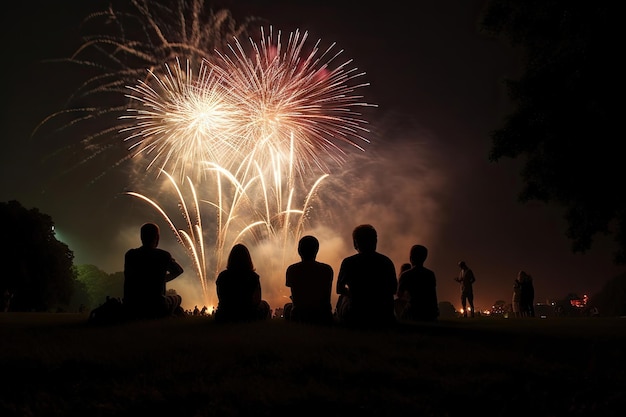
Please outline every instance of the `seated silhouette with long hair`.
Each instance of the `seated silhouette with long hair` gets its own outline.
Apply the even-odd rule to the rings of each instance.
[[[240,322],[270,319],[270,307],[267,301],[263,300],[260,282],[260,276],[256,273],[249,250],[244,244],[236,244],[232,248],[227,261],[226,269],[220,272],[216,281],[216,287],[218,299],[218,305],[214,316],[216,322]]]

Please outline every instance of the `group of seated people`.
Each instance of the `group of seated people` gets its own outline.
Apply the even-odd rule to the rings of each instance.
[[[364,223],[353,230],[353,243],[357,253],[347,257],[342,261],[337,278],[336,291],[339,296],[334,312],[331,301],[334,273],[332,266],[316,260],[320,245],[316,237],[309,235],[302,237],[297,245],[301,261],[287,267],[285,285],[291,289],[291,301],[283,307],[285,320],[311,324],[330,324],[335,323],[358,326],[388,326],[399,320],[436,320],[438,316],[435,276],[433,272],[423,266],[428,250],[422,245],[412,246],[410,253],[410,268],[401,272],[398,279],[393,261],[377,251],[377,233],[374,227]],[[181,275],[184,270],[167,251],[157,248],[159,240],[159,227],[153,223],[146,223],[140,230],[142,246],[128,251],[125,256],[124,306],[132,317],[147,318],[172,316],[181,310],[181,296],[165,294],[166,283]],[[271,317],[270,304],[262,298],[260,276],[256,271],[248,248],[242,244],[235,244],[231,250],[224,270],[220,272],[216,280],[218,303],[214,316],[216,322],[223,323],[265,320]]]

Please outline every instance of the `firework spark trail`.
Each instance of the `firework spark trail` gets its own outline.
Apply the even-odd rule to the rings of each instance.
[[[282,248],[282,253],[299,239],[309,214],[311,201],[316,196],[321,183],[329,174],[325,174],[317,179],[305,197],[302,209],[295,208],[294,200],[297,192],[291,169],[286,182],[282,181],[284,166],[274,167],[268,172],[264,172],[259,164],[252,162],[256,169],[256,174],[251,176],[247,170],[241,170],[233,173],[214,163],[207,163],[207,169],[215,173],[216,195],[214,201],[205,201],[216,209],[217,232],[215,242],[216,273],[223,267],[222,260],[231,246],[245,238],[249,232],[253,241],[247,240],[253,245],[264,239],[274,242],[278,248]],[[297,216],[297,220],[291,228],[291,216]],[[242,165],[248,165],[250,156],[242,161]],[[221,179],[226,179],[225,184]],[[284,195],[289,196],[285,200]]]
[[[282,249],[283,258],[273,266],[283,270],[285,265],[285,249],[296,245],[304,229],[311,202],[316,194],[321,183],[329,174],[319,177],[306,196],[302,210],[294,208],[292,200],[295,192],[293,188],[288,191],[289,197],[286,202],[279,201],[280,206],[273,206],[273,202],[265,199],[261,210],[257,206],[259,199],[250,197],[260,195],[269,196],[261,173],[243,185],[234,175],[223,168],[211,163],[208,169],[216,172],[217,192],[216,201],[206,200],[199,200],[196,190],[191,180],[187,178],[195,214],[193,219],[184,196],[174,177],[166,171],[162,172],[173,186],[178,199],[178,207],[187,231],[177,227],[174,220],[157,201],[137,192],[127,192],[126,194],[139,198],[155,208],[167,223],[179,242],[185,249],[191,260],[202,289],[202,297],[205,304],[211,304],[211,296],[209,288],[210,276],[214,277],[225,267],[224,262],[228,251],[235,243],[245,241],[249,245],[254,245],[263,239],[272,241]],[[199,202],[204,202],[215,209],[218,227],[213,244],[213,274],[209,276],[205,251],[206,245]],[[297,214],[296,227],[290,228],[289,218]],[[266,232],[257,237],[254,230],[260,227]],[[226,184],[222,183],[221,178],[227,179]],[[233,188],[234,192],[223,192]]]

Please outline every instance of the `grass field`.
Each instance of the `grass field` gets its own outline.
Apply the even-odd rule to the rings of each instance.
[[[338,327],[312,327],[278,320],[238,325],[218,325],[209,316],[127,323],[108,327],[88,327],[85,314],[0,313],[0,340],[2,387],[0,395],[0,416],[283,416],[401,416],[622,416],[626,407],[626,319],[596,318],[503,319],[499,318],[454,319],[427,324],[403,324],[388,330],[357,330]]]

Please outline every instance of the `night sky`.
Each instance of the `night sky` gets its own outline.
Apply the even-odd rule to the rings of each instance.
[[[522,185],[518,176],[520,161],[489,162],[490,132],[499,127],[510,109],[501,79],[519,74],[519,52],[478,34],[478,23],[483,1],[456,0],[405,2],[384,2],[386,7],[354,6],[348,1],[246,1],[211,2],[212,9],[229,8],[236,20],[252,15],[265,18],[272,26],[286,33],[296,30],[309,31],[310,38],[337,45],[371,85],[361,91],[366,101],[378,105],[368,116],[371,143],[331,173],[337,180],[333,195],[322,196],[330,206],[335,200],[344,202],[332,215],[331,231],[314,231],[321,241],[319,260],[331,264],[337,273],[341,259],[354,253],[350,239],[351,229],[359,223],[372,223],[379,232],[379,251],[390,256],[398,268],[407,261],[411,244],[424,244],[430,251],[426,263],[437,275],[439,299],[460,307],[457,262],[464,259],[476,275],[475,302],[477,309],[489,308],[497,299],[510,302],[514,277],[521,268],[534,277],[536,300],[561,299],[570,293],[592,294],[600,290],[605,282],[625,270],[612,263],[613,244],[610,238],[597,238],[590,253],[572,254],[559,209],[538,203],[521,204],[516,199]],[[60,175],[65,167],[57,159],[69,151],[63,145],[80,143],[80,132],[70,131],[61,143],[30,134],[45,117],[60,109],[75,87],[71,73],[43,60],[68,57],[80,44],[79,25],[88,12],[103,9],[107,1],[62,1],[34,5],[23,1],[1,16],[5,59],[1,70],[5,81],[2,106],[3,149],[1,157],[0,201],[18,200],[27,208],[36,207],[53,217],[59,237],[74,251],[76,264],[91,263],[108,272],[122,271],[124,251],[139,244],[138,229],[144,221],[160,219],[149,208],[122,194],[131,187],[122,170],[110,169],[103,178],[93,181],[106,167],[87,163],[79,170]],[[196,277],[173,237],[164,232],[161,247],[172,251],[187,271],[173,286],[182,294],[185,308],[198,303]],[[265,298],[276,308],[282,304],[285,294],[284,271],[267,271],[258,263]]]

